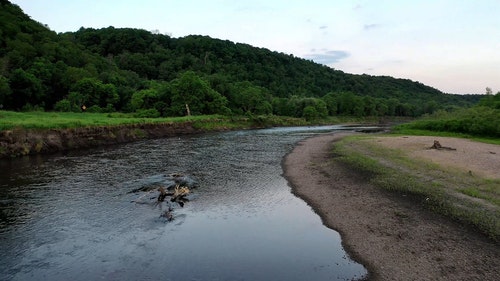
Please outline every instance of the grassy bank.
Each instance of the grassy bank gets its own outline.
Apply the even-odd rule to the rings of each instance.
[[[306,125],[308,124],[304,119],[271,116],[232,117],[216,115],[187,116],[183,117],[157,118],[142,118],[136,117],[132,114],[116,113],[86,113],[50,112],[22,112],[0,111],[0,130],[21,129],[63,129],[87,127],[108,127],[125,125],[144,124],[181,123],[190,122],[196,128],[209,130],[223,128],[245,128],[251,126],[277,126]]]
[[[223,129],[240,129],[262,127],[285,126],[303,126],[320,125],[343,124],[359,124],[366,123],[375,124],[381,122],[380,118],[352,117],[347,116],[329,117],[324,119],[308,120],[301,118],[288,117],[271,115],[224,116],[222,115],[206,115],[160,118],[153,118],[137,117],[133,114],[119,113],[94,113],[84,112],[80,113],[62,112],[44,112],[40,111],[26,112],[0,111],[0,130],[25,129],[67,129],[87,127],[109,127],[126,125],[174,123],[190,123],[195,128],[209,131]]]
[[[82,149],[99,146],[124,143],[143,139],[176,136],[215,131],[219,131],[280,126],[299,126],[308,124],[304,119],[270,116],[243,116],[235,117],[215,115],[193,116],[166,118],[139,118],[132,114],[74,113],[48,112],[22,112],[0,111],[0,158],[15,157],[36,154],[44,154],[77,149]]]
[[[383,147],[370,140],[370,136],[354,136],[348,137],[337,143],[334,148],[335,159],[351,167],[367,177],[372,183],[381,188],[394,192],[404,194],[410,198],[414,198],[416,203],[421,204],[435,212],[476,228],[497,242],[500,241],[500,181],[475,177],[471,177],[466,174],[419,159],[410,158],[402,151]]]
[[[104,114],[106,113],[79,113],[57,112],[22,112],[0,111],[0,130],[16,129],[64,129],[86,127],[101,127],[140,124],[182,123],[185,122],[206,122],[218,120],[222,121],[224,118],[220,116],[193,116],[183,117],[161,118],[138,118],[130,114],[116,113]]]
[[[139,117],[135,114],[113,113],[95,113],[85,112],[79,113],[57,112],[22,112],[0,111],[0,158],[15,157],[36,154],[42,154],[114,144],[124,143],[143,139],[185,135],[190,134],[219,131],[290,126],[304,126],[346,123],[366,123],[372,120],[347,117],[316,120],[269,115],[223,116],[219,115],[210,115],[164,118],[151,118]]]

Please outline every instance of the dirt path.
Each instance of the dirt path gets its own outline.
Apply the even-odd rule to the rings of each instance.
[[[367,183],[361,175],[346,169],[334,159],[330,152],[332,142],[341,138],[345,134],[329,134],[308,139],[298,144],[292,152],[285,157],[284,164],[285,176],[291,184],[294,193],[305,200],[322,218],[325,225],[340,232],[344,246],[354,259],[365,265],[370,272],[370,280],[497,280],[500,275],[500,246],[471,230],[432,213],[414,204],[407,198],[381,190]],[[449,145],[443,141],[442,145]]]

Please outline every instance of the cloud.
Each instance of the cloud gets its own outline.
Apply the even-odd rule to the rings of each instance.
[[[322,26],[320,26],[319,29],[326,29],[329,27],[325,25]]]
[[[322,52],[315,52],[316,50],[312,49],[314,53],[306,55],[305,58],[321,64],[328,65],[334,63],[336,63],[350,56],[350,53],[342,50],[326,50]]]
[[[364,30],[368,30],[376,28],[380,26],[379,24],[365,24],[363,27]]]

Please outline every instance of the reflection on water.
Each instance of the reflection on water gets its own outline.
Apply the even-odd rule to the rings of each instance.
[[[333,131],[339,127],[318,127],[314,128],[281,128],[208,134],[197,136],[151,140],[120,146],[74,152],[65,155],[16,159],[0,162],[0,280],[294,280],[350,280],[367,274],[364,268],[347,257],[340,244],[340,238],[337,233],[323,226],[319,217],[301,200],[292,195],[286,181],[282,176],[281,160],[294,144],[308,135]],[[191,200],[182,208],[174,204],[174,221],[168,222],[159,215],[167,209],[167,201],[159,205],[130,203],[142,194],[128,192],[174,171],[193,175],[200,182]]]

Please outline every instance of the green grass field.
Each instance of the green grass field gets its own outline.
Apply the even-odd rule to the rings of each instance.
[[[86,127],[95,126],[114,126],[130,124],[162,123],[183,122],[194,122],[202,120],[208,121],[216,119],[223,119],[226,117],[216,116],[195,116],[183,117],[161,118],[137,118],[130,114],[116,113],[79,113],[57,112],[22,112],[0,111],[0,130],[6,130],[15,128],[32,129],[45,129],[68,128]]]

